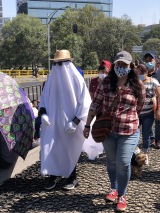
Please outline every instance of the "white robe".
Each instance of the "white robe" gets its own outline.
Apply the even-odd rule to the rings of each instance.
[[[46,127],[42,126],[41,133],[41,173],[44,175],[48,174],[49,175],[64,176],[62,177],[68,178],[72,172],[76,165],[82,150],[83,143],[85,139],[83,136],[83,131],[91,101],[90,95],[83,78],[72,63],[73,62],[64,62],[62,66],[57,65],[52,67],[52,70],[45,84],[45,86],[41,96],[40,102],[40,106],[45,108],[49,117],[50,125]],[[65,132],[65,127],[75,116],[81,120],[77,127],[75,133],[70,134]]]
[[[89,139],[85,139],[82,149],[82,151],[87,153],[89,159],[91,160],[95,160],[97,156],[98,158],[99,154],[102,154],[104,149],[103,146],[103,145],[104,144],[95,142],[93,138],[92,139],[92,135],[91,132],[88,138]],[[95,117],[91,124],[91,126],[92,126],[96,118]]]

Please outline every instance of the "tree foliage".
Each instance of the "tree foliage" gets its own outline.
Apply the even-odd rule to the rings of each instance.
[[[77,10],[71,9],[67,9],[63,15],[50,23],[51,58],[53,58],[54,54],[57,49],[69,49],[74,60],[75,65],[84,69],[89,68],[96,69],[98,66],[100,61],[104,59],[109,60],[113,62],[115,54],[119,51],[123,49],[131,52],[132,46],[141,44],[141,40],[138,34],[141,30],[132,24],[130,18],[126,15],[119,19],[106,17],[103,13],[89,4],[82,9]],[[22,65],[36,64],[47,64],[47,26],[41,24],[38,19],[22,14],[12,20],[6,23],[2,30],[2,42],[0,43],[1,55],[1,60],[4,66],[10,67]],[[75,23],[78,27],[78,32],[74,34],[72,28]]]
[[[143,42],[147,42],[146,41],[152,38],[159,38],[160,40],[160,26],[156,26],[152,28],[151,31],[148,32],[144,34],[143,41]]]
[[[105,59],[113,61],[115,55],[118,51],[123,49],[127,50],[131,52],[133,45],[137,45],[141,44],[141,40],[139,34],[140,29],[132,24],[132,21],[125,14],[121,19],[115,18],[108,18],[101,12],[95,8],[89,5],[88,5],[82,9],[77,11],[73,10],[68,10],[59,18],[54,21],[51,26],[52,30],[52,37],[51,41],[52,45],[52,55],[56,49],[60,49],[66,45],[67,48],[68,46],[65,40],[69,38],[68,35],[73,35],[72,28],[73,24],[77,24],[78,28],[78,33],[74,34],[78,45],[81,50],[78,55],[76,55],[77,60],[82,60],[82,65],[81,67],[85,69],[90,66],[87,61],[90,53],[96,53],[99,61]],[[76,47],[75,43],[68,39],[70,46],[69,48],[74,58],[76,53],[71,51],[72,46]]]
[[[140,44],[141,41],[139,36],[138,35],[138,28],[133,25],[131,21],[128,17],[124,16],[123,18],[119,19],[115,18],[111,18],[106,20],[102,24],[101,22],[98,30],[97,28],[94,34],[95,38],[94,37],[95,44],[95,48],[96,50],[97,48],[100,59],[104,59],[105,58],[110,60],[113,61],[116,53],[119,51],[124,50],[131,52],[132,50],[132,46],[136,44],[136,45]]]
[[[85,62],[85,66],[87,70],[93,69],[96,70],[99,65],[99,61],[98,57],[97,52],[90,52],[86,57]]]
[[[86,61],[86,58],[90,52],[94,52],[96,50],[93,48],[93,44],[92,41],[94,29],[99,26],[99,22],[105,20],[106,17],[100,11],[95,8],[91,6],[87,6],[80,10],[66,10],[66,12],[60,17],[55,20],[51,25],[51,45],[52,53],[53,55],[57,48],[58,49],[67,48],[71,51],[72,55],[75,59],[75,65],[80,66],[85,69],[87,65],[84,64],[84,61]],[[78,33],[74,34],[72,28],[74,24],[78,24]]]
[[[150,38],[152,39],[148,39],[143,45],[143,50],[146,51],[151,51],[152,50],[156,56],[160,55],[160,38]]]
[[[42,25],[39,19],[30,17],[26,15],[22,14],[21,14],[12,20],[14,21],[8,21],[2,29],[2,34],[3,40],[1,44],[1,59],[3,66],[10,67],[8,68],[14,67],[21,66],[19,65],[25,66],[37,63],[41,63],[47,55],[47,46],[46,39],[47,41],[46,26]]]

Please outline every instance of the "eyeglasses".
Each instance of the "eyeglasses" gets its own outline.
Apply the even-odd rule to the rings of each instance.
[[[71,60],[67,60],[65,61],[53,62],[53,66],[56,66],[57,63],[59,66],[62,66],[63,62],[66,62]]]
[[[56,66],[57,63],[59,66],[62,66],[62,63],[64,62],[60,61],[58,62],[53,62],[53,66]]]

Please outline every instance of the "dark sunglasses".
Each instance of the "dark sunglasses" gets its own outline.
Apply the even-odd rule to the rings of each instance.
[[[98,70],[101,71],[99,70],[104,70],[105,68],[105,66],[99,66]]]
[[[62,66],[63,62],[66,62],[70,60],[67,60],[65,61],[53,62],[53,66],[56,66],[57,63],[59,66]]]
[[[57,63],[59,66],[63,66],[62,65],[63,62],[61,61],[59,62],[53,62],[53,66],[56,66]]]

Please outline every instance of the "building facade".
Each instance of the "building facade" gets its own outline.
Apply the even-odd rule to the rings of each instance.
[[[47,17],[54,11],[58,10],[55,14],[53,18],[57,18],[58,17],[64,12],[66,6],[67,7],[68,6],[74,9],[80,9],[89,4],[95,7],[104,13],[106,16],[111,17],[112,17],[113,0],[17,0],[17,13],[24,13],[29,15],[30,16],[36,17],[40,19],[43,24],[47,24]]]

